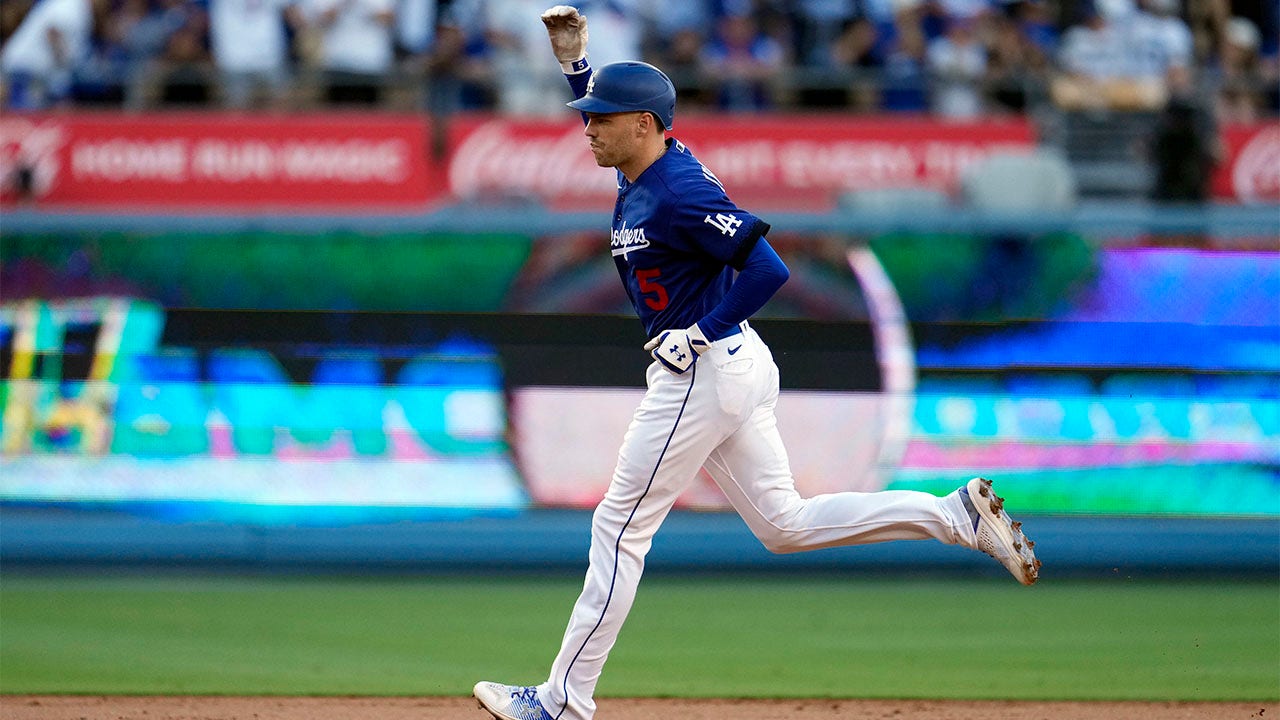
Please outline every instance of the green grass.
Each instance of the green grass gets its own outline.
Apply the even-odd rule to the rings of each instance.
[[[1280,697],[1280,582],[1052,582],[1026,590],[1010,582],[788,578],[690,579],[648,578],[601,681],[599,695],[1217,700],[1275,700]],[[355,579],[191,577],[6,577],[0,580],[0,693],[113,693],[463,695],[478,678],[530,683],[543,679],[581,579],[387,578]]]

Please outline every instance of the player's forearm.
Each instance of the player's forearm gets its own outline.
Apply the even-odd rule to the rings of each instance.
[[[576,8],[565,5],[557,5],[542,13],[541,18],[546,28],[554,56],[559,62],[577,97],[585,95],[587,82],[590,76],[590,69],[586,61],[588,40],[589,36],[587,19],[579,13]]]
[[[734,326],[746,320],[763,307],[789,277],[789,269],[765,239],[760,237],[729,290],[719,304],[708,315],[697,323],[708,340],[714,341],[723,337]]]

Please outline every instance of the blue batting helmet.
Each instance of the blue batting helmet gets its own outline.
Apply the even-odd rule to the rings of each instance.
[[[666,130],[672,129],[676,95],[674,85],[662,71],[647,63],[635,61],[626,61],[606,64],[594,72],[584,96],[567,105],[582,112],[603,114],[638,111],[652,112],[663,124]]]

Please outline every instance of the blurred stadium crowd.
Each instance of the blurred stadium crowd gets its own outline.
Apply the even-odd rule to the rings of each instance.
[[[643,57],[669,71],[681,91],[681,109],[706,108],[739,113],[773,109],[929,113],[950,119],[1027,112],[1039,107],[1153,110],[1185,96],[1223,122],[1251,122],[1280,110],[1279,2],[1269,0],[582,0],[577,4],[590,20],[592,64]],[[20,111],[60,106],[141,109],[188,107],[311,109],[351,105],[440,112],[483,110],[532,115],[562,113],[565,88],[537,17],[549,0],[5,0],[0,9],[3,108]]]

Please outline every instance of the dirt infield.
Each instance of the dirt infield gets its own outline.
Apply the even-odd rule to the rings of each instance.
[[[1213,720],[1280,719],[1280,706],[1274,703],[1023,702],[894,700],[703,700],[606,698],[599,700],[598,720],[1100,720]],[[9,696],[0,696],[0,720],[487,720],[471,698],[257,697]]]

